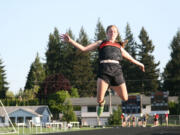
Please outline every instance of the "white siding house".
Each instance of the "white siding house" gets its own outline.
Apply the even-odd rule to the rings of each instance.
[[[81,109],[79,111],[75,111],[75,113],[80,120],[82,126],[89,126],[102,125],[106,125],[108,121],[108,117],[109,118],[112,111],[112,110],[117,109],[117,106],[120,105],[121,105],[121,99],[117,96],[112,96],[111,105],[110,107],[110,102],[109,97],[105,97],[106,102],[105,104],[104,111],[98,121],[97,116],[97,109],[98,105],[96,101],[97,99],[94,97],[75,98],[71,98],[70,100],[73,106],[80,106]]]
[[[77,117],[78,117],[80,121],[82,126],[94,126],[99,124],[100,125],[104,125],[108,122],[108,118],[109,118],[112,111],[117,109],[118,106],[121,106],[121,101],[122,101],[119,96],[112,96],[111,99],[111,107],[110,104],[110,99],[109,96],[105,97],[106,102],[105,106],[104,111],[99,120],[98,122],[97,115],[97,107],[98,105],[96,101],[98,100],[94,97],[75,98],[70,98],[70,100],[73,106],[80,106],[81,109],[78,111],[75,110],[75,113]],[[141,113],[137,114],[134,115],[138,117],[139,117],[145,114],[151,114],[151,97],[149,96],[141,95],[141,101],[142,105],[141,108]],[[171,101],[177,102],[178,101],[177,97],[168,97],[168,101],[170,102]],[[125,115],[127,115],[126,113]],[[111,108],[113,109],[110,109]]]

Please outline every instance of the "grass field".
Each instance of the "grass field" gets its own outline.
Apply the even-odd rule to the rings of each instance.
[[[17,129],[17,133],[9,134],[2,134],[5,135],[29,135],[33,134],[44,135],[96,135],[94,134],[99,135],[144,135],[145,132],[146,134],[147,135],[180,135],[180,126],[172,126],[164,127],[166,126],[152,127],[134,127],[136,128],[130,127],[126,127],[124,128],[120,127],[116,126],[118,127],[98,128],[89,128],[85,127],[81,128],[63,129],[51,128],[39,128],[41,127],[33,128],[34,129],[19,127],[21,128],[15,128]],[[172,133],[175,132],[177,133]],[[160,133],[162,134],[157,134]]]
[[[64,132],[80,131],[87,130],[92,130],[101,129],[99,128],[87,128],[89,127],[77,128],[66,129],[50,128],[46,128],[36,127],[38,128],[34,127],[35,128],[18,127],[20,128],[16,127],[17,132],[15,133],[1,133],[0,131],[0,135],[2,134],[5,135],[3,134],[8,135],[25,135],[38,134],[49,133]],[[8,131],[13,131],[13,129],[11,128],[9,128]],[[1,131],[1,127],[0,129]]]

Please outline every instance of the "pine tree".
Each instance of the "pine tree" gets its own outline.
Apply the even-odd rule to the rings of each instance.
[[[105,40],[106,38],[106,33],[104,27],[101,22],[99,18],[96,26],[96,27],[94,40],[96,41],[101,40]]]
[[[170,45],[171,53],[171,58],[168,63],[167,63],[163,73],[163,81],[164,79],[163,86],[163,90],[168,91],[169,91],[171,96],[180,95],[180,31],[178,31],[176,35],[174,37]]]
[[[34,86],[39,86],[40,88],[40,85],[43,81],[45,78],[45,70],[42,63],[41,64],[40,60],[38,52],[34,62],[31,64],[30,71],[29,71],[25,87],[25,91],[26,90],[34,89],[36,87]]]
[[[100,19],[98,19],[98,22],[96,26],[95,35],[94,40],[96,41],[101,40],[105,40],[106,38],[106,33],[104,28],[101,22],[100,23]],[[93,71],[94,72],[96,79],[97,77],[98,70],[99,64],[99,58],[98,49],[97,49],[93,51],[92,50],[91,56]]]
[[[94,76],[90,59],[90,52],[84,52],[86,53],[79,51],[81,50],[76,49],[75,55],[74,56],[74,60],[72,76],[72,80],[71,82],[73,87],[78,89],[78,92],[80,96],[94,96],[95,94],[95,88],[96,82],[95,84]],[[77,41],[78,42],[83,45],[88,45],[90,43],[88,39],[87,35],[82,27],[80,31],[79,37]]]
[[[139,79],[137,75],[139,70],[137,66],[130,62],[126,60],[123,60],[122,63],[123,74],[126,81],[127,89],[128,87],[128,92],[138,92],[139,88],[139,84],[138,79]],[[135,59],[137,58],[137,44],[134,39],[133,35],[131,31],[130,26],[131,25],[127,24],[125,34],[125,39],[129,41],[128,42],[125,46],[125,50]]]
[[[159,69],[156,67],[161,63],[159,62],[155,63],[155,59],[152,53],[154,50],[154,45],[153,45],[151,40],[150,40],[148,35],[146,31],[143,26],[139,35],[139,40],[140,38],[141,43],[138,48],[139,50],[139,58],[140,62],[142,62],[145,66],[145,72],[143,73],[144,72],[139,73],[139,78],[141,81],[141,87],[139,88],[141,92],[144,92],[146,94],[150,94],[150,92],[155,91],[157,91],[159,83],[158,79],[159,75]]]
[[[64,46],[60,53],[62,54],[61,57],[61,68],[60,70],[63,75],[68,79],[70,80],[70,82],[74,80],[72,80],[73,76],[72,78],[73,67],[75,56],[74,58],[76,50],[76,49],[72,44],[64,42],[62,42],[63,46]],[[71,38],[74,39],[75,39],[73,34],[70,28],[66,33],[68,33]]]
[[[1,59],[0,60],[0,99],[2,99],[6,98],[6,93],[8,89],[8,82],[6,80],[6,74],[4,68],[6,66],[3,66],[3,63]]]
[[[61,59],[61,47],[62,43],[60,41],[59,34],[59,30],[58,32],[57,28],[55,28],[54,33],[49,35],[48,50],[47,48],[46,55],[46,65],[45,63],[46,70],[46,74],[47,76],[50,75],[58,73],[60,73],[61,65],[62,65],[61,62],[62,62]]]

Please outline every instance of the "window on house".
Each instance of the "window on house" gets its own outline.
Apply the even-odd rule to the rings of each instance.
[[[23,123],[24,121],[24,117],[18,117],[17,119],[17,123]]]
[[[10,117],[11,122],[14,123],[15,123],[15,117]]]
[[[0,117],[0,123],[4,123],[5,121],[5,117]]]
[[[143,105],[143,109],[147,108],[146,107],[146,105]]]
[[[96,106],[88,106],[88,112],[96,112]]]
[[[29,123],[30,120],[32,120],[32,117],[26,117],[26,123]]]

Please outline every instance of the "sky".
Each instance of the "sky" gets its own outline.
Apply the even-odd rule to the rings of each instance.
[[[138,36],[142,27],[144,27],[153,43],[155,47],[153,54],[156,62],[161,61],[159,66],[161,73],[170,59],[171,50],[169,48],[173,38],[180,29],[180,7],[179,9],[180,1],[178,0],[0,0],[0,58],[3,62],[4,68],[6,74],[9,90],[17,94],[20,88],[24,88],[29,70],[31,65],[34,61],[38,52],[42,62],[45,62],[45,53],[47,49],[49,34],[53,33],[55,26],[59,31],[61,33],[65,33],[70,28],[77,39],[82,26],[88,35],[89,39],[93,40],[96,26],[99,18],[105,28],[109,25],[113,24],[117,26],[121,34],[121,37],[124,38],[126,25],[129,23],[132,33],[137,43],[140,43]]]

